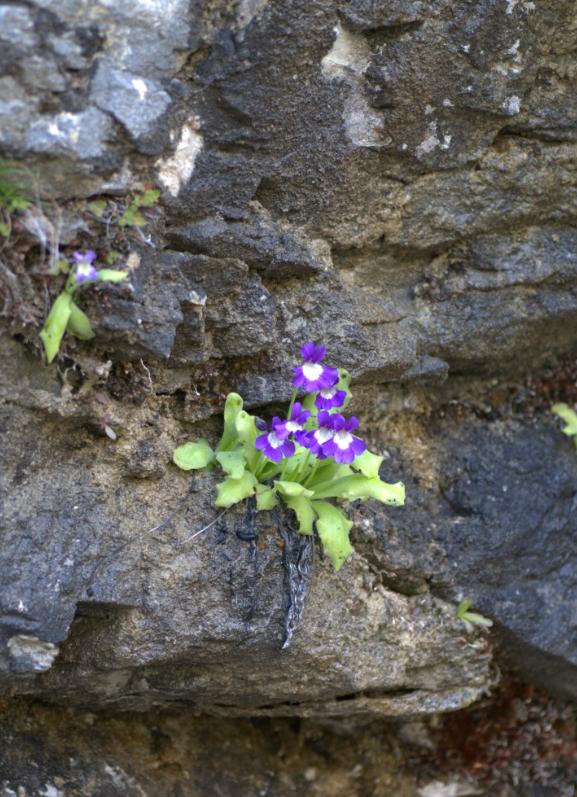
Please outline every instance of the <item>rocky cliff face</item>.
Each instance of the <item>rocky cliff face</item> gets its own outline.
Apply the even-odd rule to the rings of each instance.
[[[454,3],[399,0],[240,0],[236,2],[0,2],[0,150],[21,166],[29,207],[11,219],[11,232],[0,253],[3,463],[0,568],[0,686],[3,692],[93,711],[171,709],[230,717],[292,716],[332,722],[418,717],[465,708],[497,681],[492,642],[530,680],[567,699],[577,694],[577,652],[574,635],[577,457],[548,410],[553,400],[577,401],[576,106],[574,58],[577,12],[570,0],[492,0]],[[169,463],[173,446],[195,436],[217,436],[225,393],[235,389],[265,416],[290,396],[290,368],[303,341],[323,340],[333,361],[352,372],[355,402],[374,449],[386,456],[382,476],[407,483],[407,505],[400,509],[351,506],[356,554],[339,576],[291,531],[286,516],[252,519],[241,510],[228,513],[197,539],[192,534],[213,521],[213,480],[180,473]],[[90,344],[66,338],[57,365],[43,366],[37,335],[51,300],[63,286],[53,267],[60,257],[86,247],[129,267],[130,284],[97,288],[83,302],[97,336]],[[161,200],[140,226],[119,224],[127,207],[147,184],[161,188]],[[491,636],[468,632],[454,612],[463,596],[496,622]],[[18,766],[10,763],[5,788],[16,794]],[[303,611],[288,647],[283,648],[297,604]]]

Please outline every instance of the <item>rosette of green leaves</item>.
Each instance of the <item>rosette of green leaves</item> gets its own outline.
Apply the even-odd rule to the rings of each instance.
[[[78,305],[74,298],[76,291],[80,287],[76,282],[73,274],[70,274],[64,289],[54,301],[42,329],[39,334],[44,347],[48,364],[52,363],[58,353],[63,336],[66,332],[82,340],[90,340],[95,336],[89,318]],[[92,285],[98,282],[110,282],[115,283],[123,281],[129,276],[123,271],[105,268],[98,271],[98,278],[83,285]],[[59,268],[64,269],[67,264],[61,263]]]
[[[217,465],[225,472],[225,479],[217,485],[216,507],[225,509],[252,496],[256,497],[257,508],[264,511],[273,509],[281,499],[296,515],[299,532],[308,536],[316,529],[326,554],[338,571],[353,550],[348,538],[352,524],[345,513],[331,501],[338,500],[350,501],[374,499],[391,506],[404,505],[405,492],[403,483],[389,484],[380,479],[379,470],[384,458],[367,451],[350,465],[339,465],[331,458],[321,461],[312,460],[308,450],[296,444],[294,455],[280,464],[263,459],[254,446],[257,434],[256,419],[243,409],[243,400],[237,393],[230,393],[226,400],[224,412],[224,428],[222,438],[214,451],[206,440],[186,443],[174,450],[173,459],[176,465],[184,470],[207,470]],[[348,389],[348,381],[343,381],[344,389]]]

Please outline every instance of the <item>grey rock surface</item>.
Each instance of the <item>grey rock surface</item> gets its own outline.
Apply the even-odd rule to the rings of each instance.
[[[458,709],[479,698],[494,680],[492,652],[482,633],[468,635],[453,606],[465,596],[493,620],[501,648],[528,679],[574,699],[577,693],[574,604],[577,463],[570,445],[541,411],[554,395],[545,391],[534,419],[523,418],[489,398],[495,384],[510,392],[528,372],[546,368],[577,351],[576,169],[577,91],[574,59],[577,10],[572,0],[387,0],[191,0],[37,0],[23,4],[0,0],[0,156],[25,164],[33,206],[14,220],[13,236],[0,249],[2,508],[0,516],[0,686],[3,692],[95,709],[173,708],[226,715],[315,717],[342,725],[347,717],[417,716]],[[357,553],[339,578],[317,557],[297,597],[288,588],[286,519],[270,517],[254,524],[240,512],[231,512],[197,539],[190,536],[213,520],[213,482],[179,474],[169,462],[174,444],[201,435],[216,439],[225,394],[234,389],[266,416],[291,394],[290,374],[301,344],[313,337],[327,345],[331,362],[351,370],[365,429],[374,447],[387,455],[384,476],[408,483],[408,503],[402,510],[351,507]],[[38,328],[61,284],[48,267],[77,248],[96,248],[102,262],[121,239],[120,263],[130,270],[129,282],[87,290],[82,301],[97,335],[92,342],[65,341],[58,363],[48,369],[39,362]],[[161,203],[138,229],[117,223],[137,191],[154,184],[162,188]],[[99,773],[105,794],[146,788],[115,771]],[[291,600],[304,600],[304,614],[289,647],[283,651]],[[97,223],[85,200],[106,197],[106,214]],[[245,795],[248,781],[223,778],[222,789]],[[48,778],[29,787],[41,795],[62,787]],[[574,402],[576,375],[571,372],[567,397]]]
[[[143,709],[155,706],[191,706],[215,714],[324,716],[425,714],[454,709],[472,702],[490,684],[490,653],[484,640],[466,638],[451,606],[435,602],[430,595],[407,597],[383,588],[378,577],[361,557],[338,576],[327,562],[312,563],[312,546],[303,553],[302,581],[291,592],[287,580],[287,546],[279,532],[288,520],[275,514],[251,518],[243,508],[229,511],[211,528],[193,540],[193,533],[214,520],[214,476],[192,479],[168,464],[176,425],[162,412],[132,410],[118,417],[97,396],[67,418],[66,400],[47,371],[38,379],[34,363],[15,345],[8,359],[17,369],[7,380],[4,415],[6,468],[2,477],[6,499],[2,516],[4,586],[1,617],[3,644],[0,681],[6,690],[39,695],[48,700],[97,708]],[[289,605],[308,589],[302,621],[289,647],[283,649]],[[115,441],[95,436],[85,426],[94,411],[121,436]],[[53,417],[50,430],[39,433],[29,421],[42,406]],[[176,510],[177,514],[169,524],[156,528]]]

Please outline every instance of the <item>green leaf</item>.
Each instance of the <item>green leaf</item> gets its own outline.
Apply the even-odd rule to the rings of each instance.
[[[350,383],[351,379],[351,374],[345,369],[341,368],[339,371],[339,381],[335,387],[339,390],[345,390],[347,394],[344,402],[342,406],[338,411],[341,412],[349,405],[352,399],[352,394],[349,388]]]
[[[360,475],[353,475],[333,481],[320,484],[314,488],[315,498],[339,497],[351,501],[358,499],[373,498],[389,505],[402,506],[405,500],[405,489],[403,483],[389,484],[384,482],[377,478],[370,478]]]
[[[72,299],[68,293],[61,293],[54,302],[42,329],[39,333],[43,343],[47,358],[48,363],[52,362],[58,353],[61,341],[67,326],[70,316]]]
[[[50,275],[56,276],[60,274],[68,274],[70,271],[70,265],[65,259],[61,258],[55,262],[50,271]]]
[[[355,458],[354,462],[352,463],[353,467],[361,472],[365,476],[369,478],[378,478],[380,467],[385,457],[375,455],[367,449],[363,454]]]
[[[335,480],[354,475],[349,465],[339,464],[331,459],[326,459],[320,463],[317,469],[309,480],[307,486],[314,490],[316,485],[324,484]]]
[[[101,218],[106,208],[107,204],[106,200],[101,198],[93,201],[89,202],[87,206],[90,212],[92,212],[97,218]]]
[[[341,510],[329,503],[322,501],[314,501],[313,506],[319,516],[316,522],[316,528],[323,545],[323,549],[330,559],[336,571],[340,569],[353,550],[349,540],[349,531],[353,524],[348,519]]]
[[[250,470],[254,472],[259,457],[259,453],[255,446],[255,441],[257,436],[257,432],[255,418],[244,410],[241,410],[236,416],[234,423],[235,428],[238,439],[243,445],[245,460],[246,458]]]
[[[275,493],[271,488],[261,484],[256,484],[256,497],[257,509],[260,511],[267,511],[272,509],[278,505],[278,500]]]
[[[140,195],[136,199],[137,203],[139,206],[148,208],[153,207],[157,204],[160,196],[160,190],[156,189],[150,189],[145,191]]]
[[[456,612],[457,617],[461,620],[466,613],[467,613],[470,608],[472,604],[470,599],[466,598],[458,605]]]
[[[8,223],[3,222],[1,223],[0,224],[0,235],[1,235],[6,238],[9,236],[10,232],[10,224]]]
[[[238,433],[236,427],[236,419],[243,407],[243,401],[240,395],[236,393],[229,393],[225,401],[224,414],[224,427],[222,437],[217,447],[217,451],[229,450],[237,445],[238,441]]]
[[[9,211],[24,210],[28,208],[31,202],[22,197],[16,196],[11,199]]]
[[[128,273],[123,271],[105,268],[98,271],[98,277],[99,281],[106,282],[110,282],[117,283],[122,281],[128,278]]]
[[[474,612],[468,612],[464,615],[464,619],[475,625],[487,627],[491,627],[494,625],[492,620]]]
[[[299,522],[299,533],[309,535],[313,533],[313,523],[317,516],[310,499],[304,496],[289,497],[285,496],[283,498],[288,507],[294,511]]]
[[[274,482],[276,490],[286,497],[297,497],[301,496],[310,497],[314,495],[313,491],[306,488],[301,484],[296,482],[279,480]]]
[[[569,436],[573,436],[577,435],[577,413],[566,404],[564,403],[559,403],[552,406],[552,411],[568,424],[562,429],[563,433]]]
[[[138,205],[133,201],[125,210],[118,222],[119,226],[143,226],[147,223],[145,219],[138,209]]]
[[[185,471],[204,468],[213,462],[215,458],[214,452],[207,440],[202,439],[197,442],[188,442],[176,448],[173,453],[173,462],[180,468]]]
[[[105,261],[108,265],[112,265],[118,261],[121,257],[121,253],[115,250],[111,249],[107,253],[105,257]]]
[[[90,320],[84,312],[72,300],[70,307],[70,314],[66,328],[69,333],[80,339],[87,340],[94,338],[95,334],[91,326]]]
[[[230,451],[220,452],[216,454],[216,458],[225,473],[234,479],[238,479],[242,477],[245,469],[246,463],[245,457],[243,451],[238,450],[236,451]]]
[[[255,493],[255,487],[257,482],[253,474],[249,471],[245,470],[241,478],[237,479],[227,478],[217,486],[217,497],[215,503],[216,508],[227,508],[251,496]]]
[[[472,604],[470,599],[466,598],[457,606],[456,613],[457,618],[464,622],[469,632],[473,632],[473,626],[476,625],[486,627],[490,627],[493,625],[493,621],[475,612],[471,612],[470,609]]]
[[[316,393],[310,393],[305,396],[301,401],[301,405],[303,410],[307,410],[315,415],[318,411],[315,406]],[[311,419],[309,417],[309,422]]]

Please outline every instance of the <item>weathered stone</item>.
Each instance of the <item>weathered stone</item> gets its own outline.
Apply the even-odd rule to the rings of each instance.
[[[4,419],[5,429],[29,429],[31,437],[25,445],[21,431],[6,437],[4,449],[8,467],[3,474],[4,485],[18,485],[2,512],[4,541],[2,571],[7,575],[2,598],[3,653],[1,678],[4,688],[36,692],[47,699],[98,707],[144,708],[155,705],[191,704],[215,714],[291,714],[316,716],[420,714],[446,710],[470,703],[488,684],[488,653],[472,640],[466,640],[450,606],[434,603],[429,595],[409,598],[382,588],[367,562],[358,556],[339,576],[320,560],[298,588],[308,593],[304,615],[288,649],[284,650],[286,613],[290,604],[279,526],[288,521],[275,513],[252,519],[243,508],[232,510],[197,539],[192,534],[214,518],[214,477],[195,478],[164,467],[170,456],[172,423],[145,409],[116,421],[103,403],[99,423],[109,425],[121,435],[116,441],[64,426],[60,449],[58,426],[40,437],[24,420],[30,410],[10,408],[15,380],[9,377]],[[41,651],[63,647],[41,682],[34,682],[40,665],[19,652],[15,666],[16,639],[27,639]],[[47,372],[44,387],[30,387],[28,406],[58,400]],[[25,360],[19,370],[21,383],[35,370]],[[39,513],[31,496],[42,496],[43,511]],[[58,502],[54,504],[54,473],[58,472]],[[158,526],[178,509],[170,524]],[[344,635],[348,640],[346,650],[339,644]],[[131,468],[113,464],[119,458]]]
[[[285,232],[268,220],[257,218],[248,222],[231,222],[216,218],[211,218],[182,229],[172,229],[168,231],[168,240],[171,245],[182,250],[205,254],[216,257],[238,257],[264,276],[276,280],[313,275],[317,272],[325,270],[328,266],[317,253],[309,242],[299,240],[295,233]]]
[[[127,130],[135,140],[151,136],[158,121],[166,111],[172,99],[158,82],[147,80],[132,73],[115,69],[104,61],[100,61],[91,86],[91,98],[100,109],[113,115]]]
[[[2,324],[8,329],[2,384],[6,505],[2,518],[2,688],[62,702],[141,709],[154,705],[227,714],[321,716],[341,724],[349,717],[452,711],[478,696],[488,682],[489,652],[454,617],[454,603],[465,595],[494,620],[504,651],[532,678],[575,698],[577,684],[571,608],[574,597],[575,454],[551,423],[513,419],[505,411],[467,410],[471,395],[482,404],[491,380],[506,374],[509,381],[576,348],[577,303],[574,216],[577,189],[576,146],[575,4],[569,0],[389,0],[210,0],[97,0],[40,0],[23,5],[0,1],[0,132],[1,157],[23,160],[33,179],[34,207],[17,221],[0,258]],[[350,369],[369,440],[390,455],[384,467],[408,484],[407,508],[382,512],[369,504],[354,508],[356,555],[338,578],[317,560],[304,613],[288,649],[281,650],[287,623],[287,529],[277,517],[260,518],[252,541],[250,519],[234,511],[193,541],[190,536],[213,520],[213,482],[176,473],[169,460],[174,443],[195,436],[217,437],[224,395],[234,388],[266,418],[291,394],[291,367],[309,338],[325,343],[330,363]],[[93,287],[81,300],[97,335],[91,343],[66,339],[58,365],[46,369],[32,356],[42,318],[61,283],[49,276],[44,255],[70,257],[79,240],[105,257],[112,244],[128,256],[130,283]],[[156,179],[166,191],[146,230],[116,227],[125,199]],[[147,790],[116,771],[93,776],[103,793]],[[79,199],[98,194],[107,196],[107,219],[93,224]],[[212,770],[197,792],[229,788]],[[26,787],[41,794],[61,785],[34,777]],[[255,783],[230,777],[230,793],[248,794]],[[11,763],[7,795],[18,790]],[[177,508],[170,525],[156,527]],[[356,793],[348,779],[342,795]]]
[[[65,112],[52,117],[44,117],[31,125],[26,141],[27,148],[33,153],[49,153],[53,155],[68,155],[78,159],[103,158],[107,156],[106,147],[112,136],[112,125],[110,120],[107,116],[96,109],[89,109],[78,114]]]
[[[363,532],[372,538],[369,557],[387,574],[385,581],[395,588],[410,592],[429,584],[436,593],[457,601],[468,596],[476,609],[496,620],[515,666],[552,690],[574,698],[577,694],[577,652],[573,636],[566,631],[572,626],[572,607],[575,601],[574,546],[577,518],[577,464],[574,448],[560,433],[553,422],[484,421],[470,417],[459,426],[431,418],[421,442],[427,451],[428,469],[435,481],[428,488],[418,476],[408,488],[407,506],[390,516],[366,505],[359,510]],[[387,479],[407,478],[407,473],[387,462]]]

